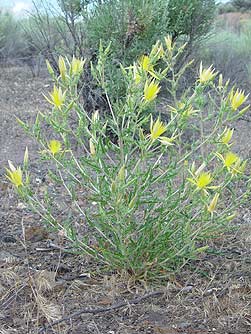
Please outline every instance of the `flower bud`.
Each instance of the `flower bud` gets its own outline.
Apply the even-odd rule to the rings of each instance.
[[[137,193],[131,200],[128,206],[129,206],[129,207],[131,210],[134,206],[136,202],[137,197]]]
[[[112,181],[111,188],[111,192],[114,194],[116,191],[117,187],[116,186],[116,182],[114,181]]]
[[[46,58],[46,63],[49,74],[53,77],[54,75],[54,71],[48,60]]]
[[[90,152],[91,156],[95,156],[96,152],[96,151],[93,139],[91,137],[89,141]]]
[[[215,210],[218,200],[219,196],[219,193],[216,193],[213,198],[211,202],[207,208],[208,212],[210,212],[211,214],[216,211]]]
[[[125,180],[125,174],[126,170],[125,169],[125,165],[123,165],[120,169],[118,173],[118,180],[122,182],[126,181]]]
[[[97,109],[92,115],[92,122],[94,123],[99,120],[99,112]]]
[[[28,155],[29,157],[28,152],[28,147],[26,147],[24,155],[23,163],[25,168],[28,166]]]
[[[58,65],[61,77],[64,82],[66,78],[66,74],[67,70],[65,62],[63,57],[61,56],[59,56]]]

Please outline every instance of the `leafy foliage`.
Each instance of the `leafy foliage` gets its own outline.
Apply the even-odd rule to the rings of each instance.
[[[232,0],[232,4],[236,9],[241,10],[251,10],[251,1],[249,0]]]
[[[168,276],[171,271],[176,270],[208,248],[207,240],[220,234],[229,226],[229,222],[234,216],[234,210],[250,196],[250,179],[245,173],[246,163],[231,150],[234,129],[228,128],[232,121],[242,116],[250,107],[246,105],[247,97],[243,91],[230,88],[212,67],[204,68],[201,64],[197,81],[178,98],[177,91],[182,76],[191,63],[185,65],[177,71],[175,64],[181,56],[185,46],[178,47],[169,35],[164,41],[155,43],[150,53],[128,67],[120,66],[126,89],[125,97],[113,103],[108,94],[106,76],[106,64],[109,57],[109,49],[100,45],[97,63],[92,66],[92,76],[104,94],[110,109],[110,115],[100,115],[96,109],[90,116],[80,103],[77,86],[84,67],[84,61],[74,57],[70,60],[60,57],[58,66],[60,70],[59,76],[47,62],[48,68],[55,83],[54,88],[47,99],[53,108],[49,112],[37,114],[36,122],[31,126],[19,121],[24,128],[41,146],[40,156],[47,162],[49,181],[40,198],[29,171],[28,155],[26,151],[23,167],[16,167],[10,163],[7,176],[23,200],[48,224],[71,242],[73,249],[93,257],[106,268],[124,272],[139,280],[156,279]],[[160,86],[165,82],[173,103],[166,107],[170,120],[165,124],[160,118],[153,117]],[[238,183],[245,181],[246,188],[238,192]],[[113,138],[107,135],[107,128],[114,134]],[[193,137],[186,135],[192,129]]]
[[[188,36],[188,40],[195,40],[200,37],[208,33],[210,29],[214,16],[215,10],[215,1],[201,0],[193,0],[189,1],[183,0],[170,0],[168,3],[168,19],[169,17],[168,32],[173,36],[173,40],[182,35]]]
[[[96,49],[101,38],[106,46],[110,42],[113,44],[111,50],[114,54],[114,58],[124,62],[126,60],[130,62],[143,52],[149,52],[149,45],[153,44],[156,39],[159,39],[169,33],[174,40],[182,36],[187,41],[193,42],[198,38],[206,34],[209,30],[214,17],[215,7],[215,0],[194,0],[189,2],[172,0],[166,1],[161,0],[151,1],[147,0],[143,2],[139,0],[110,0],[95,6],[91,16],[87,22],[87,29],[89,32],[89,42],[92,47]]]
[[[26,46],[22,37],[23,37],[21,32],[20,34],[20,30],[17,22],[14,18],[12,14],[6,11],[1,11],[1,8],[0,10],[0,58],[5,59],[19,55],[24,50]]]

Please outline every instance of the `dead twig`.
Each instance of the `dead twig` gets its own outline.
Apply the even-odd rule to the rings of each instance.
[[[61,323],[64,322],[68,321],[72,319],[80,316],[80,315],[89,313],[93,314],[97,314],[106,312],[118,309],[128,305],[135,305],[149,298],[156,297],[160,296],[164,294],[164,291],[156,291],[144,295],[140,297],[133,299],[129,301],[125,301],[119,302],[110,306],[102,308],[84,308],[77,311],[68,316],[62,318],[58,320],[51,323],[50,325],[40,329],[39,333],[43,333],[49,328],[47,327],[52,327]]]
[[[76,252],[75,252],[71,250],[73,248],[64,248],[51,242],[49,242],[47,246],[47,248],[39,248],[41,247],[36,248],[36,251],[43,252],[49,252],[54,250],[58,250],[59,251],[68,253],[76,255]]]

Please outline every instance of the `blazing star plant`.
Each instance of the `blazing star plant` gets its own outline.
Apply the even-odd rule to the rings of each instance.
[[[56,192],[50,192],[51,186],[39,197],[31,176],[23,183],[23,172],[28,173],[28,162],[16,168],[11,164],[6,176],[34,211],[39,213],[44,222],[62,233],[76,251],[93,257],[106,268],[128,273],[139,279],[149,279],[165,277],[207,249],[207,240],[225,231],[237,208],[250,194],[250,179],[245,172],[247,163],[230,150],[235,136],[231,123],[249,109],[245,105],[247,98],[243,91],[229,88],[229,82],[224,83],[224,79],[211,67],[205,68],[201,65],[194,86],[186,89],[180,94],[180,81],[190,62],[177,71],[175,65],[186,46],[178,48],[169,36],[154,45],[150,54],[142,57],[128,68],[121,67],[127,89],[126,96],[120,97],[115,101],[110,99],[107,92],[106,72],[106,60],[109,56],[109,48],[100,47],[98,62],[92,65],[92,77],[100,87],[110,109],[101,115],[98,110],[84,110],[79,96],[78,85],[81,74],[84,70],[84,60],[75,58],[71,60],[60,57],[58,64],[60,75],[56,75],[47,61],[48,70],[55,82],[53,90],[46,99],[51,107],[50,111],[38,114],[35,124],[30,126],[18,120],[25,129],[41,146],[40,154],[48,167],[47,182],[54,185]],[[166,119],[158,110],[159,92],[165,88],[171,102],[165,108]],[[244,184],[243,191],[237,192],[240,181]],[[49,125],[50,133],[46,132],[45,125]]]

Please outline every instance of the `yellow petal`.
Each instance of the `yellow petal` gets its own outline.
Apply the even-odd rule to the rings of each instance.
[[[53,156],[61,151],[61,143],[57,140],[51,140],[48,145],[49,149]]]
[[[146,81],[144,89],[144,99],[149,102],[153,101],[157,96],[158,92],[159,94],[160,89],[159,85],[154,80],[150,81],[151,82]]]
[[[140,60],[140,62],[139,60],[140,65],[144,71],[148,72],[149,71],[153,71],[153,69],[154,69],[152,64],[151,63],[150,57],[146,55],[143,55]]]
[[[152,119],[151,117],[150,133],[150,137],[153,141],[157,139],[166,131],[167,127],[163,122],[158,119],[157,119],[155,123],[154,124]]]
[[[219,72],[215,72],[215,69],[211,66],[205,69],[203,69],[202,65],[202,61],[200,65],[199,82],[203,84],[208,83],[208,82],[213,80],[217,74]]]
[[[208,172],[202,172],[197,179],[197,180],[196,184],[198,188],[203,189],[207,187],[212,181],[212,178],[210,173]]]
[[[222,134],[221,137],[221,141],[222,143],[227,145],[231,139],[234,131],[234,129],[230,129],[226,128],[225,129]]]
[[[239,159],[237,155],[232,152],[228,152],[228,154],[227,152],[224,158],[224,164],[226,167],[230,167]]]
[[[234,111],[236,110],[247,100],[248,96],[248,94],[246,97],[243,90],[236,89],[238,90],[234,91],[234,89],[232,89],[229,94],[229,98],[231,106]]]
[[[18,187],[23,185],[22,176],[22,171],[20,167],[15,168],[11,163],[11,170],[10,170],[6,168],[7,173],[6,176],[12,184]]]

